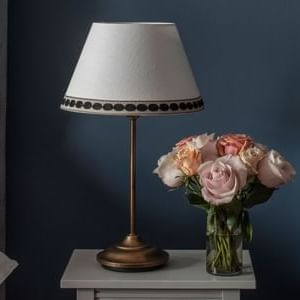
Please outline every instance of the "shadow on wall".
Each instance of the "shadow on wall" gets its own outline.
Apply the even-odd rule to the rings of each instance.
[[[300,48],[299,22],[300,4],[296,1],[222,1],[175,0],[153,1],[146,0],[36,1],[10,0],[9,14],[8,131],[8,201],[7,206],[8,254],[17,259],[20,265],[8,280],[7,299],[74,299],[75,294],[59,289],[59,279],[73,248],[97,248],[109,246],[125,234],[128,227],[128,128],[126,118],[93,117],[65,113],[59,110],[59,106],[92,21],[176,21],[207,108],[203,112],[187,116],[141,119],[138,123],[138,209],[139,231],[145,240],[166,248],[203,248],[205,244],[205,214],[189,206],[180,191],[171,194],[152,173],[159,156],[165,153],[181,138],[195,133],[214,132],[220,134],[232,131],[246,132],[258,140],[281,152],[300,170],[299,150],[300,146],[299,90]],[[299,175],[295,181],[274,196],[270,203],[252,210],[251,215],[255,231],[251,248],[259,290],[243,292],[243,299],[286,299],[294,289],[299,291],[300,268]]]

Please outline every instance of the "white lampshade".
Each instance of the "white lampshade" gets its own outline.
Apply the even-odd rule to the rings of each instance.
[[[175,23],[93,23],[66,93],[61,109],[69,111],[92,114],[121,115],[131,116],[136,115],[153,115],[187,113],[203,109],[203,102],[196,84],[177,29]]]

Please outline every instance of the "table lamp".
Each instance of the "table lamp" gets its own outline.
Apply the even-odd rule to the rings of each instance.
[[[129,178],[130,228],[129,234],[119,243],[100,252],[97,256],[98,261],[104,267],[116,271],[146,271],[158,268],[166,264],[168,260],[167,252],[151,246],[140,239],[136,230],[136,121],[139,116],[163,116],[195,112],[203,109],[203,102],[196,84],[179,35],[175,23],[134,23],[93,23],[65,95],[61,108],[66,111],[89,114],[120,116],[125,116],[129,118],[130,136],[130,174]]]

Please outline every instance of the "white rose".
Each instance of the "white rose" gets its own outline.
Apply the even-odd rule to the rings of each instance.
[[[292,165],[281,156],[278,152],[274,150],[270,150],[266,155],[264,159],[259,162],[258,169],[258,177],[262,184],[270,188],[278,187],[278,186],[288,182],[292,179],[296,172]]]
[[[174,158],[175,153],[173,152],[169,152],[169,153],[160,157],[157,168],[153,171],[153,173],[158,175],[159,177],[163,182],[163,183],[172,188],[178,187],[182,185],[183,184],[184,174],[178,167],[175,159]]]
[[[209,135],[206,132],[205,134],[197,135],[199,136],[194,136],[190,142],[187,142],[193,144],[195,148],[200,149],[204,147],[207,143],[214,140],[214,136],[215,134],[213,133]]]
[[[215,133],[213,133],[209,135],[207,133],[192,137],[192,139],[186,143],[191,147],[194,147],[200,150],[201,154],[201,158],[203,162],[209,161],[213,161],[219,157],[216,145],[216,141],[214,138]]]

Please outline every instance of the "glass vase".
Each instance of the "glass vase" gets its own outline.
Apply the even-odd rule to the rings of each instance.
[[[226,229],[222,229],[222,226],[219,224],[215,224],[213,230],[207,230],[207,236],[206,249],[207,253],[206,264],[207,272],[214,275],[227,276],[239,275],[242,271],[242,261],[243,239],[242,228],[240,224],[234,230],[230,231]]]

